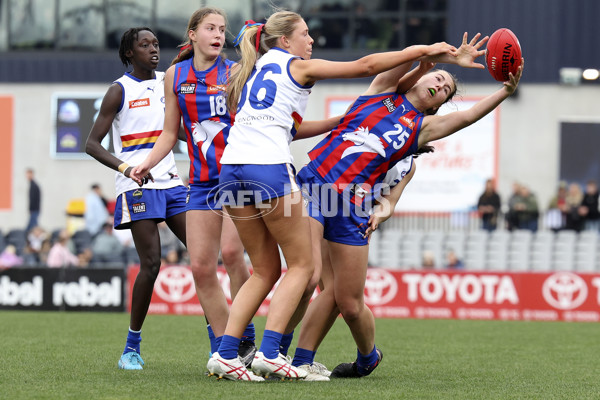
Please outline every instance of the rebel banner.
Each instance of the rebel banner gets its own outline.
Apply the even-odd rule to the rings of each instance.
[[[91,269],[69,268],[12,268],[0,270],[0,309],[71,311],[109,311],[116,312],[125,310],[124,292],[125,286],[125,271],[121,269]]]
[[[569,272],[489,272],[434,270],[391,270],[379,268],[369,268],[365,288],[365,301],[377,318],[431,318],[570,321],[600,321],[600,274],[585,274]],[[162,314],[203,314],[202,309],[196,296],[193,277],[189,268],[184,266],[169,266],[162,269],[156,281],[150,312]],[[219,280],[230,303],[229,280],[225,270],[220,268],[218,272]],[[132,266],[127,274],[130,293],[139,268]],[[258,311],[258,315],[266,315],[272,291]]]

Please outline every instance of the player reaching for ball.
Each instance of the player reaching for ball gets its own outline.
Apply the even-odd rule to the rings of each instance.
[[[323,289],[309,306],[303,320],[299,341],[292,366],[313,365],[316,349],[340,312],[348,325],[357,346],[357,358],[355,362],[339,364],[331,373],[331,377],[354,378],[368,375],[377,367],[382,358],[382,353],[375,345],[375,327],[373,315],[364,302],[364,292],[368,253],[368,232],[374,228],[364,205],[377,194],[377,188],[386,173],[402,159],[416,153],[430,142],[444,138],[474,123],[493,110],[516,90],[522,74],[523,64],[512,74],[499,90],[481,100],[468,110],[454,112],[444,115],[435,115],[440,106],[451,99],[457,90],[454,77],[442,69],[431,70],[436,62],[449,62],[467,67],[485,68],[480,64],[475,64],[473,60],[485,52],[480,49],[487,37],[478,42],[479,34],[468,44],[466,32],[457,58],[450,58],[445,56],[424,58],[418,68],[401,77],[411,67],[404,65],[378,75],[364,94],[353,103],[339,125],[309,153],[310,163],[298,173],[298,179],[303,188],[316,194],[307,193],[312,239],[323,237],[327,243],[328,254],[323,262],[322,280]],[[373,145],[365,146],[348,139],[357,134],[374,136]],[[337,199],[337,215],[331,215],[330,204]]]

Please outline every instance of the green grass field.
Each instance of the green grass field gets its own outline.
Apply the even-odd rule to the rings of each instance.
[[[144,371],[120,371],[116,365],[122,350],[128,325],[128,315],[124,313],[69,313],[1,311],[0,316],[0,399],[308,399],[312,400],[331,399],[600,399],[600,324],[576,323],[377,319],[377,345],[384,350],[384,360],[375,372],[367,378],[334,380],[330,382],[269,382],[260,383],[221,381],[205,376],[209,347],[203,317],[149,315],[144,326],[142,352],[146,365]],[[331,368],[340,363],[354,360],[356,351],[348,329],[340,318],[324,342],[316,358]],[[260,336],[265,318],[257,318],[255,322]]]

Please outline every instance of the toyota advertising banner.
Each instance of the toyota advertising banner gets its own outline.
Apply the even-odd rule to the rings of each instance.
[[[571,321],[600,321],[600,274],[579,274],[568,272],[540,273],[478,272],[434,270],[390,270],[373,267],[368,270],[365,291],[365,301],[377,318],[432,318]],[[149,312],[161,314],[203,314],[202,309],[197,299],[191,270],[184,266],[163,267],[157,279]],[[230,302],[229,279],[224,269],[218,269],[219,279],[227,297]],[[128,273],[129,292],[131,292],[139,268],[131,267]],[[266,315],[272,291],[259,310],[258,315]]]

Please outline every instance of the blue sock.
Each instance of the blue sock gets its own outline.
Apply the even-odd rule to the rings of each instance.
[[[247,341],[254,342],[255,340],[255,328],[253,322],[250,322],[244,331],[241,340],[243,341]]]
[[[283,334],[280,345],[279,349],[280,353],[287,356],[289,348],[291,344],[293,337],[293,330],[291,333],[287,334]]]
[[[378,360],[378,356],[375,345],[373,349],[368,355],[362,355],[357,349],[357,369],[360,375],[368,375],[371,371],[373,366],[377,365]]]
[[[211,354],[217,351],[218,349],[218,345],[216,342],[216,338],[213,330],[210,324],[207,324],[207,328],[209,340],[210,342]]]
[[[232,359],[238,357],[238,350],[241,339],[233,336],[228,335],[224,335],[219,338],[221,342],[218,348],[219,355],[225,359]]]
[[[125,347],[123,354],[134,351],[138,353],[139,355],[140,351],[141,334],[141,330],[139,331],[134,331],[130,329],[129,329]]]
[[[297,347],[295,353],[294,358],[292,362],[292,365],[296,367],[307,364],[311,364],[313,363],[316,352],[301,348]]]
[[[260,348],[260,352],[262,352],[266,358],[270,359],[274,359],[278,357],[279,351],[279,347],[283,334],[270,330],[264,330],[263,336]]]
[[[216,337],[214,341],[215,345],[215,349],[214,352],[218,351],[219,348],[222,342],[223,336],[219,336],[221,337]]]

